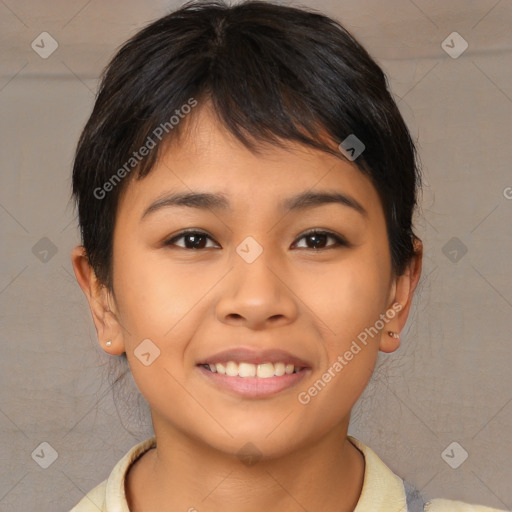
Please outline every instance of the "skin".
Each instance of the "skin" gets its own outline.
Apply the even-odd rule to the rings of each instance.
[[[149,175],[140,181],[131,180],[120,200],[114,233],[113,286],[115,295],[103,287],[86,261],[81,245],[73,249],[72,260],[76,277],[89,302],[101,346],[111,355],[126,353],[135,382],[151,408],[158,448],[148,451],[132,465],[125,484],[130,510],[193,510],[214,512],[322,510],[328,512],[353,511],[360,495],[364,472],[364,456],[346,437],[351,410],[372,375],[379,350],[389,353],[398,349],[400,341],[387,335],[388,330],[399,333],[404,327],[421,270],[422,248],[418,241],[417,252],[402,276],[393,274],[382,204],[371,181],[351,162],[290,142],[285,149],[267,145],[260,154],[253,154],[218,124],[207,106],[189,118],[184,136],[168,147]],[[238,345],[250,348],[282,348],[308,361],[311,369],[298,385],[267,398],[246,399],[215,387],[195,366],[207,356]],[[307,391],[366,328],[371,326],[397,302],[402,308],[306,406],[297,399],[298,392]],[[173,206],[158,210],[141,221],[142,212],[164,192],[192,190],[226,193],[233,210],[217,211]],[[346,206],[332,203],[284,215],[276,206],[280,200],[310,189],[337,191],[350,195],[367,210],[366,217]],[[235,250],[248,235],[254,238],[264,250],[253,263],[247,263]],[[188,237],[177,239],[174,248],[163,243],[187,228],[196,228],[212,237],[202,239],[202,249],[184,249],[194,244]],[[134,356],[135,348],[147,337],[162,351],[148,367]],[[303,232],[312,228],[331,231],[346,238],[350,246],[337,245],[331,237],[321,238],[319,250]],[[248,467],[235,454],[250,441],[262,455],[258,463]]]

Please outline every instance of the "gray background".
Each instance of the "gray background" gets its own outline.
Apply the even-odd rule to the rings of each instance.
[[[506,509],[512,507],[511,465],[512,395],[510,320],[512,316],[512,172],[512,1],[451,1],[318,0],[304,3],[337,17],[366,47],[387,73],[394,95],[419,147],[425,178],[422,206],[415,223],[425,245],[424,273],[399,352],[382,356],[376,376],[355,410],[350,432],[369,444],[393,470],[418,486],[427,497],[447,497]],[[138,29],[182,2],[77,0],[71,1],[0,0],[1,60],[0,79],[1,138],[0,213],[0,348],[0,511],[66,511],[109,474],[113,466],[129,448],[152,433],[148,427],[139,426],[136,400],[127,387],[128,402],[114,398],[107,378],[110,360],[96,344],[96,335],[86,301],[75,280],[70,261],[70,250],[80,241],[70,197],[70,173],[76,140],[91,110],[100,73],[118,46]],[[60,46],[45,60],[30,47],[43,30],[49,32]],[[468,42],[469,48],[455,60],[440,45],[455,30]],[[59,457],[45,470],[30,456],[41,442],[49,443]],[[455,441],[470,455],[456,470],[449,466],[441,454]],[[462,450],[457,445],[447,458],[453,464],[460,460]]]

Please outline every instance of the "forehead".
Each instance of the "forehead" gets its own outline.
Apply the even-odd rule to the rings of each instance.
[[[331,191],[341,194],[359,204],[371,215],[382,215],[380,199],[372,182],[355,164],[321,151],[295,142],[285,141],[285,148],[269,144],[260,145],[257,152],[253,152],[244,145],[220,123],[210,109],[206,107],[199,109],[185,121],[185,126],[178,137],[171,140],[165,147],[150,173],[141,180],[130,180],[120,199],[117,213],[141,216],[154,201],[171,193],[209,192],[218,194],[226,198],[226,212],[259,211],[271,209],[282,211],[286,199],[304,192]]]

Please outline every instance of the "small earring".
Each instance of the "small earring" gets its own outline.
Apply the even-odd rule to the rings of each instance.
[[[112,341],[108,340],[110,341],[106,341],[106,343],[105,343],[107,347],[111,347],[112,343]]]
[[[399,334],[392,331],[388,331],[388,335],[394,338],[399,338],[400,336]]]

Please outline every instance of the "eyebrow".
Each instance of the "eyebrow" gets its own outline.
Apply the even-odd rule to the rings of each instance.
[[[159,198],[146,208],[141,218],[141,222],[151,214],[164,208],[175,207],[185,207],[201,209],[226,210],[232,209],[230,203],[225,194],[217,193],[196,192],[195,191],[183,193],[171,193]],[[284,200],[278,204],[278,208],[284,212],[300,211],[328,204],[339,204],[353,209],[366,218],[369,214],[364,207],[356,200],[352,197],[344,193],[328,191],[318,191],[316,192],[306,191]]]

